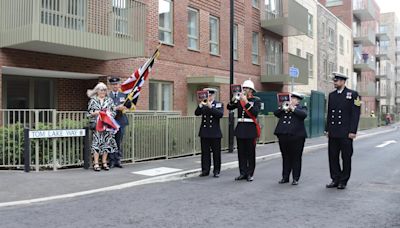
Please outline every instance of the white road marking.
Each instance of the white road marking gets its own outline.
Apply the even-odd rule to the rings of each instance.
[[[394,140],[388,140],[390,141],[385,141],[385,142],[381,144],[376,146],[376,148],[382,148],[391,144],[394,144],[398,142]]]
[[[147,176],[153,176],[151,177],[167,174],[177,172],[183,170],[181,169],[165,167],[159,167],[157,168],[149,169],[140,171],[132,172],[133,174],[137,174]]]
[[[44,197],[26,200],[13,201],[9,202],[0,203],[0,208],[5,207],[15,206],[22,205],[27,205],[35,203],[45,202],[49,201],[56,200],[71,198],[105,192],[119,190],[141,185],[157,183],[179,180],[185,179],[185,178],[197,175],[202,169],[198,168],[197,169],[187,170],[149,178],[137,181],[129,182],[122,184],[101,188],[90,190],[67,194],[57,195],[48,197]],[[281,153],[276,153],[267,155],[256,157],[257,160],[270,160],[279,157]],[[386,133],[391,132],[397,130],[395,127],[394,129],[377,132],[360,136],[358,139]],[[236,168],[238,165],[238,161],[231,162],[225,163],[221,165],[224,170],[232,168]],[[327,143],[310,146],[304,148],[304,152],[307,153],[313,150],[318,148],[327,146]]]

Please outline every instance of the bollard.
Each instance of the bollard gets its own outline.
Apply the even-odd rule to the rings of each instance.
[[[84,162],[84,166],[83,164],[84,169],[89,169],[90,161],[90,152],[89,135],[89,128],[87,127],[83,128],[85,129],[84,146],[83,156]]]
[[[24,131],[24,172],[30,172],[30,165],[31,161],[30,157],[30,143],[29,132],[29,128],[25,128]]]

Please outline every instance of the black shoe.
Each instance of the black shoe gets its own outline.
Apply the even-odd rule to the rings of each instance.
[[[219,175],[219,173],[214,173],[213,177],[215,178],[219,178],[220,173]]]
[[[115,164],[114,167],[122,168],[124,167],[120,164]]]
[[[342,183],[338,184],[337,189],[343,190],[347,187],[346,186],[345,184],[340,184]]]
[[[298,185],[298,181],[297,180],[293,180],[292,185]]]
[[[289,181],[289,179],[282,178],[278,183],[281,184],[288,183]]]
[[[209,176],[209,173],[202,173],[198,176],[200,177],[204,177]]]
[[[241,180],[247,179],[248,178],[244,175],[241,175],[235,178],[236,181]]]
[[[249,182],[252,182],[254,179],[254,177],[249,175],[247,178],[248,183]]]
[[[113,168],[116,166],[115,164],[111,163],[109,167],[110,168],[112,169]]]
[[[326,188],[334,188],[338,187],[338,183],[334,182],[330,182],[332,183],[326,185]]]

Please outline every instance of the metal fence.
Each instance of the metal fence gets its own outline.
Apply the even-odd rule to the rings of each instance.
[[[127,113],[130,124],[126,127],[123,141],[124,161],[132,162],[155,159],[163,159],[200,154],[200,141],[198,134],[201,121],[201,117],[158,114],[154,113],[148,115]],[[67,129],[79,129],[87,126],[88,120],[84,111],[79,111],[33,110],[20,110],[0,109],[0,168],[23,168],[23,150],[24,146],[23,129],[28,127],[32,130]],[[31,164],[37,171],[41,168],[60,168],[83,165],[83,154],[84,142],[83,138],[65,138],[37,139],[31,140]],[[278,120],[273,116],[258,116],[261,127],[261,136],[258,143],[269,143],[278,141],[273,132]],[[228,149],[228,117],[223,117],[220,122],[223,136],[221,146],[223,150]],[[377,127],[377,118],[362,117],[360,121],[360,129],[367,129]]]

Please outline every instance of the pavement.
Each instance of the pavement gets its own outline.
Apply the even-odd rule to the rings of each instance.
[[[298,186],[277,183],[280,178],[282,168],[276,143],[258,146],[258,159],[254,182],[232,180],[238,173],[235,154],[223,153],[224,166],[220,178],[206,177],[197,177],[199,170],[198,156],[171,160],[147,162],[128,165],[123,169],[97,173],[81,169],[39,172],[40,173],[1,172],[1,179],[0,228],[29,228],[33,227],[50,228],[56,227],[67,228],[100,226],[104,227],[175,228],[201,228],[205,227],[228,228],[244,227],[261,228],[299,227],[304,228],[320,227],[371,228],[400,227],[400,153],[398,149],[400,130],[397,125],[359,132],[359,138],[354,142],[353,171],[346,190],[326,189],[325,186],[330,180],[325,136],[307,140],[306,151],[303,157],[302,175]],[[155,172],[153,168],[160,168],[165,167],[173,173],[163,174]],[[132,174],[133,170],[142,174]],[[148,173],[156,176],[140,175]]]
[[[21,171],[0,171],[0,207],[16,206],[82,196],[134,187],[142,185],[175,180],[196,176],[200,173],[200,156],[185,157],[167,160],[159,160],[129,164],[125,164],[123,169],[115,168],[109,171],[94,172],[90,169],[86,170],[80,168],[54,171],[45,171],[25,173]],[[257,145],[257,162],[267,161],[273,159],[280,158],[280,151],[277,143]],[[372,138],[396,131],[399,125],[392,125],[358,132],[358,141],[367,138]],[[305,145],[305,153],[311,153],[320,149],[327,150],[327,138],[323,136],[317,138],[307,139]],[[222,152],[222,171],[221,175],[224,176],[225,170],[233,169],[237,170],[237,156],[236,151],[233,153]],[[231,176],[232,179],[236,174]]]

